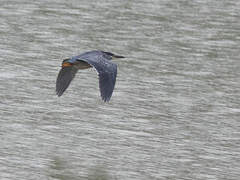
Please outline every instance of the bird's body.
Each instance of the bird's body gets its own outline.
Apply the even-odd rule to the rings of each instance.
[[[92,66],[84,61],[79,60],[74,63],[76,68],[80,70],[81,69],[87,69],[92,67]]]
[[[61,96],[67,88],[74,77],[78,70],[94,67],[98,73],[99,77],[99,84],[101,95],[102,98],[105,102],[110,100],[115,85],[117,73],[117,65],[114,63],[110,61],[113,57],[118,58],[125,58],[122,56],[118,56],[113,54],[113,53],[101,51],[90,51],[82,54],[78,56],[75,56],[71,58],[63,60],[62,64],[62,68],[59,73],[57,78],[56,87],[56,92],[58,96]]]

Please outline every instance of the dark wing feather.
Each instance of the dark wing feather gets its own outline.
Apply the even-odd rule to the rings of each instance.
[[[112,95],[114,88],[116,80],[117,72],[117,65],[112,62],[108,59],[107,60],[102,52],[95,52],[89,55],[87,54],[79,57],[78,60],[81,60],[86,62],[92,66],[97,70],[99,77],[99,84],[101,96],[103,101],[109,101]]]
[[[68,87],[70,83],[73,79],[78,70],[76,67],[72,66],[68,67],[65,67],[61,69],[58,75],[56,83],[56,94],[60,97]]]
[[[109,101],[112,95],[114,88],[116,80],[117,70],[117,65],[116,65],[112,63],[111,66],[111,71],[107,71],[99,72],[99,85],[102,99],[106,102],[107,101]]]

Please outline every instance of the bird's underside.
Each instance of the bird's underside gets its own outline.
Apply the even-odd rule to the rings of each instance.
[[[81,60],[78,60],[75,64],[74,62],[74,66],[78,69],[80,70],[83,69],[87,69],[93,67],[91,65]]]

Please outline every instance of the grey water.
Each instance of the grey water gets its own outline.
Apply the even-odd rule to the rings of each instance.
[[[172,0],[134,0],[130,1],[46,0],[39,1],[19,0],[0,0],[0,180],[76,180],[80,179],[153,180],[167,179],[206,180],[222,179],[237,180],[240,174],[240,0]],[[97,73],[92,69],[80,71],[62,97],[58,98],[55,93],[55,82],[63,59],[94,49],[111,52],[128,57],[114,61],[118,66],[118,74],[114,93],[109,103],[102,102],[99,93]]]

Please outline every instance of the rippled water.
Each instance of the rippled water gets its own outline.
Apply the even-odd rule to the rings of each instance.
[[[172,1],[164,0],[102,1],[72,0],[68,1],[58,0],[29,1],[25,0],[0,0],[0,65],[0,179],[30,179],[34,180],[53,179],[65,180],[74,179],[169,179],[238,179],[240,174],[240,124],[239,120],[240,110],[240,22],[240,0],[220,0]],[[79,72],[67,91],[60,99],[55,94],[55,83],[62,59],[93,49],[109,51],[129,57],[122,60],[115,61],[118,65],[117,83],[110,103],[103,103],[99,95],[97,74],[93,69]]]

